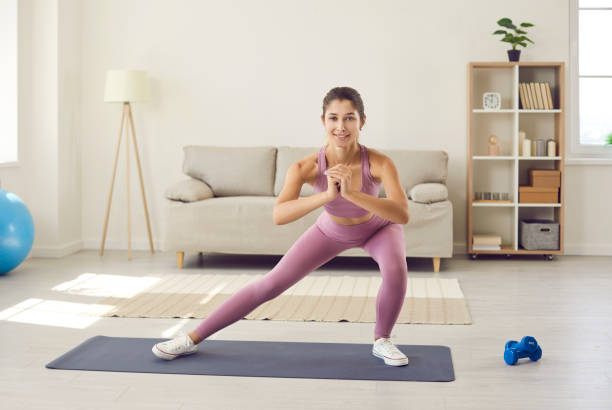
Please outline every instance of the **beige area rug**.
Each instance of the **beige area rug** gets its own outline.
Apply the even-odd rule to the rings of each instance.
[[[347,276],[311,276],[306,277],[274,299],[266,302],[247,315],[246,319],[256,320],[309,321],[336,322],[340,321],[357,322],[376,322],[376,297],[382,280],[380,276],[363,277]],[[115,306],[102,316],[110,317],[165,318],[205,318],[217,307],[240,289],[264,275],[182,274],[169,274],[156,277],[155,283],[130,298],[110,297],[99,303]],[[396,323],[447,324],[471,324],[471,316],[457,279],[427,278],[409,278],[404,305]]]

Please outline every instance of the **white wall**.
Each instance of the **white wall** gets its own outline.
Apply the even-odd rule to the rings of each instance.
[[[17,0],[0,0],[0,50],[2,50],[2,58],[0,58],[0,164],[12,163],[17,160],[17,140],[15,137],[17,134],[17,106],[15,103],[18,94],[17,85],[14,80],[17,75]]]
[[[59,228],[58,213],[58,155],[57,138],[58,134],[57,113],[58,108],[57,79],[58,44],[57,39],[57,1],[29,0],[18,2],[18,55],[19,76],[18,92],[19,166],[12,168],[3,168],[1,175],[4,189],[14,192],[24,200],[33,215],[35,224],[35,236],[34,247],[47,248],[55,246]]]
[[[162,194],[167,186],[181,179],[182,145],[191,144],[250,146],[274,145],[321,146],[325,139],[319,117],[323,95],[332,87],[345,84],[357,88],[363,96],[368,120],[360,141],[374,148],[444,149],[450,154],[448,186],[454,206],[454,233],[457,252],[465,252],[466,120],[466,69],[468,61],[506,61],[506,46],[491,34],[501,16],[537,24],[529,31],[536,44],[523,50],[522,61],[569,61],[569,1],[500,1],[474,0],[462,2],[350,1],[202,1],[120,0],[69,2],[59,0],[59,34],[49,48],[52,74],[36,65],[31,74],[40,87],[49,87],[59,98],[45,106],[31,98],[19,107],[28,118],[39,108],[48,119],[38,124],[20,122],[22,138],[42,142],[48,130],[56,130],[55,154],[48,154],[49,165],[29,160],[16,180],[17,186],[26,181],[33,184],[25,199],[34,205],[36,226],[50,224],[49,232],[72,232],[53,243],[64,250],[74,246],[73,228],[79,226],[84,247],[99,248],[121,113],[121,105],[103,103],[104,73],[113,68],[147,69],[152,82],[152,101],[133,106],[154,239],[159,247],[165,228]],[[601,232],[610,231],[612,224],[592,200],[576,194],[589,193],[602,200],[612,200],[609,190],[602,193],[595,179],[610,173],[610,167],[567,167],[566,190],[566,250],[570,253],[612,253],[611,241]],[[127,248],[125,177],[125,154],[122,150],[114,194],[106,248]],[[132,246],[147,250],[147,233],[134,160],[131,164]],[[40,192],[55,199],[55,215],[47,215],[45,207],[33,203],[42,199]],[[51,3],[31,0],[26,2],[34,16]],[[55,177],[49,188],[29,173]],[[33,58],[42,59],[48,49],[32,45]],[[43,28],[35,26],[32,36],[41,35]],[[33,92],[20,80],[21,92]],[[68,187],[80,178],[80,190]],[[0,178],[13,171],[0,170]],[[79,41],[64,33],[74,32]],[[23,65],[21,75],[29,69]]]
[[[58,6],[58,100],[59,104],[58,113],[58,199],[59,207],[58,211],[59,229],[58,247],[64,252],[76,251],[82,248],[81,237],[82,233],[81,212],[82,191],[81,182],[81,123],[80,119],[81,77],[81,0],[60,0]]]
[[[79,144],[77,91],[80,87],[79,75],[80,67],[80,48],[77,42],[80,13],[79,0],[19,0],[18,5],[18,89],[19,165],[0,168],[0,176],[3,188],[19,195],[28,206],[33,216],[35,225],[35,238],[32,255],[39,256],[62,256],[81,249],[81,178]]]

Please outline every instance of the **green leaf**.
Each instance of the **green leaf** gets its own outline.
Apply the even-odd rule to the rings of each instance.
[[[520,37],[516,37],[516,42],[520,44],[524,47],[525,47],[528,45],[524,42],[527,41],[528,41],[532,43],[532,44],[536,44],[534,42],[525,36],[518,36]]]
[[[535,26],[531,23],[530,23],[524,22],[526,23],[521,23],[520,26],[523,27],[531,27]]]
[[[497,24],[503,27],[510,28],[512,28],[513,27],[512,20],[508,18],[503,18],[499,20],[498,19]]]
[[[509,34],[504,30],[498,30],[494,32],[493,35],[502,34]]]
[[[527,32],[519,29],[520,30],[516,30],[516,33],[519,34],[527,34]]]
[[[610,133],[607,137],[606,141],[607,145],[612,145],[612,133]]]

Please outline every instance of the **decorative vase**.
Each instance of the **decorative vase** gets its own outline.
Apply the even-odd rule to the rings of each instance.
[[[513,62],[514,61],[519,61],[520,55],[521,50],[516,50],[512,49],[514,50],[507,50],[509,61]]]

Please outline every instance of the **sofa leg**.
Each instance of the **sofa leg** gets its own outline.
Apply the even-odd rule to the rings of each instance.
[[[184,256],[184,252],[176,252],[177,260],[177,264],[179,269],[181,269],[183,268]]]
[[[440,258],[438,257],[434,257],[433,260],[433,268],[435,273],[439,273],[440,267]]]

